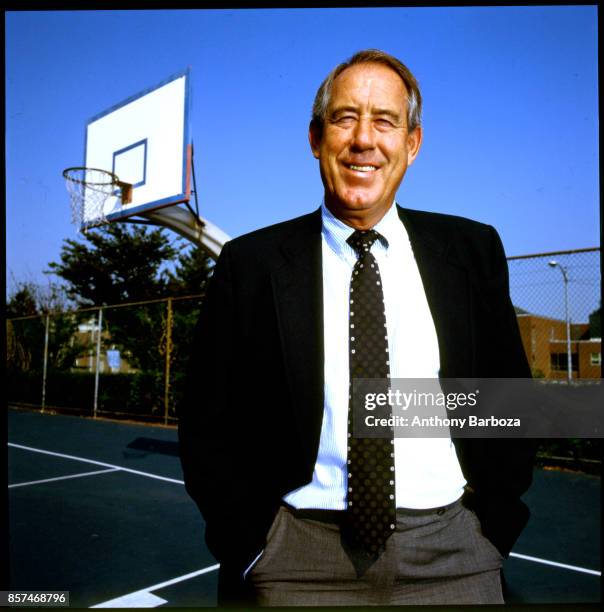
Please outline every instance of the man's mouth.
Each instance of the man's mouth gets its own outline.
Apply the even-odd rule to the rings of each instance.
[[[348,168],[355,171],[364,172],[371,172],[375,171],[379,168],[378,167],[370,164],[365,165],[349,164],[345,164],[347,168]]]

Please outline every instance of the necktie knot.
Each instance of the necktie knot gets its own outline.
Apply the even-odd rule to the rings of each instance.
[[[355,230],[347,240],[347,242],[355,251],[359,257],[368,252],[369,252],[372,246],[381,236],[376,230],[371,229],[369,230]]]

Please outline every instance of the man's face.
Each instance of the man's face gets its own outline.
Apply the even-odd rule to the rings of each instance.
[[[309,138],[313,154],[320,162],[320,169],[325,191],[325,204],[333,214],[356,229],[368,229],[379,221],[391,205],[408,166],[413,162],[419,150],[422,135],[420,126],[409,134],[406,117],[408,93],[400,76],[387,66],[375,63],[361,63],[345,69],[334,81],[322,133],[311,125]]]

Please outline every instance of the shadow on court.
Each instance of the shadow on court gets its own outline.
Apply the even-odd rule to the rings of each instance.
[[[203,543],[203,524],[197,509],[184,490],[174,429],[38,413],[9,409],[9,495],[11,590],[69,590],[71,607],[104,605],[108,607],[215,606],[216,562]],[[534,485],[525,498],[534,515],[505,565],[510,603],[592,603],[600,601],[600,509],[600,477],[536,469]]]

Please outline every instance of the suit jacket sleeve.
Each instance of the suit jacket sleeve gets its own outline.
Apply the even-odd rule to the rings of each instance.
[[[246,479],[246,458],[255,452],[252,436],[246,436],[245,419],[250,418],[245,401],[245,391],[240,384],[242,364],[238,360],[237,336],[238,332],[230,245],[226,243],[215,267],[201,310],[193,343],[183,401],[179,407],[179,433],[180,451],[186,489],[197,504],[206,523],[206,542],[211,552],[221,563],[236,572],[247,566],[262,547],[264,534],[270,525],[276,503],[256,490],[250,490],[251,477]]]
[[[466,439],[455,442],[471,491],[468,497],[481,522],[484,534],[494,543],[503,555],[507,556],[528,520],[530,514],[528,508],[520,499],[530,486],[537,441],[532,439]],[[477,327],[481,334],[477,340],[477,361],[480,365],[478,375],[483,378],[531,378],[531,372],[522,343],[515,312],[509,293],[509,280],[507,262],[501,241],[495,229],[488,225],[490,235],[488,244],[489,256],[484,258],[486,267],[480,271],[482,279],[477,285],[478,295],[476,307]]]

